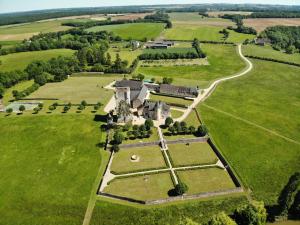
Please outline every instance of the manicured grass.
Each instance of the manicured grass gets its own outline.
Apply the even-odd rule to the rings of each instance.
[[[211,148],[208,143],[194,143],[184,144],[180,143],[178,144],[169,144],[168,147],[174,166],[181,166],[201,164],[212,164],[216,163],[218,159]]]
[[[138,40],[142,40],[146,38],[150,39],[155,38],[163,31],[165,24],[159,23],[131,23],[127,24],[115,25],[100,26],[92,27],[86,30],[89,32],[95,32],[105,30],[110,32],[114,32],[117,35],[126,40],[133,39]]]
[[[66,80],[62,82],[54,83],[49,83],[41,87],[35,92],[28,97],[31,98],[57,98],[63,102],[79,103],[83,100],[87,101],[87,103],[95,103],[100,102],[105,105],[106,105],[109,100],[113,94],[113,90],[105,89],[104,87],[115,80],[119,79],[121,77],[117,75],[105,76],[100,76],[98,77],[71,77]]]
[[[34,82],[35,81],[31,80],[29,81],[25,81],[18,84],[12,87],[5,90],[5,93],[2,100],[4,105],[8,105],[9,103],[10,102],[14,100],[15,99],[12,94],[12,92],[13,90],[22,91],[31,86]]]
[[[195,111],[194,110],[192,111],[191,112],[185,120],[185,121],[187,124],[188,125],[192,125],[196,127],[198,127],[200,124],[200,122],[197,116]]]
[[[126,144],[141,143],[152,142],[159,141],[159,139],[158,132],[156,128],[152,128],[152,134],[149,138],[145,138],[139,139],[141,138],[132,139],[128,138],[127,140],[123,140],[122,144]],[[127,132],[123,132],[124,137],[126,137],[127,136]]]
[[[108,51],[110,54],[113,62],[116,58],[116,55],[119,54],[121,59],[123,60],[127,60],[129,64],[128,66],[130,66],[135,59],[142,53],[142,50],[138,49],[133,51],[131,49],[127,48],[128,49],[124,48],[118,49],[110,48]]]
[[[226,158],[242,180],[244,184],[252,190],[253,194],[256,199],[264,200],[268,204],[272,204],[276,203],[279,194],[291,175],[300,169],[299,160],[299,151],[300,129],[299,131],[300,118],[299,95],[300,97],[299,68],[282,64],[257,60],[252,60],[254,63],[254,70],[246,76],[221,84],[200,109],[203,120],[208,127],[213,138]],[[275,134],[282,135],[291,139],[285,139]],[[297,143],[293,142],[294,139]]]
[[[269,58],[274,59],[281,60],[289,62],[300,63],[300,55],[299,53],[291,54],[287,54],[281,51],[278,51],[274,50],[271,46],[267,46],[249,45],[244,45],[243,48],[243,54],[246,55],[256,56]]]
[[[150,95],[150,99],[154,101],[161,101],[167,103],[174,104],[178,104],[186,106],[188,106],[194,102],[192,100],[188,100],[181,98],[172,97],[160,95],[151,94],[153,95]]]
[[[168,198],[168,191],[174,188],[170,174],[168,172],[156,174],[146,175],[117,179],[113,180],[104,190],[104,192],[120,196],[131,198],[138,200],[154,200],[159,199]]]
[[[194,87],[198,85],[201,88],[207,87],[212,81],[218,78],[227,76],[232,75],[242,70],[245,66],[244,62],[241,60],[236,51],[236,47],[229,45],[222,45],[204,44],[200,45],[207,54],[209,65],[185,66],[175,66],[153,67],[139,67],[136,73],[142,73],[149,77],[153,77],[154,75],[158,79],[162,77],[172,77],[175,85],[194,86]]]
[[[70,29],[70,27],[66,26],[61,26],[61,23],[66,22],[62,20],[52,20],[54,21],[35,22],[10,26],[0,26],[0,40],[6,41],[11,40],[21,40],[26,39],[41,32],[45,33],[48,32],[55,32]]]
[[[144,146],[146,147],[141,147],[126,149],[122,149],[117,153],[114,156],[113,162],[111,167],[111,171],[118,173],[128,173],[128,172],[141,170],[148,169],[153,169],[166,167],[164,159],[161,151],[159,147],[157,146]],[[135,162],[131,161],[131,157],[136,154],[139,158],[139,160]]]
[[[172,29],[167,29],[164,33],[164,37],[171,40],[192,40],[195,38],[199,39],[201,41],[223,41],[223,34],[219,33],[222,29],[226,28],[227,27],[223,27],[203,24],[204,25],[184,24],[175,24]],[[230,42],[241,43],[245,40],[248,39],[252,40],[255,36],[253,35],[238,33],[234,31],[229,31],[229,37],[226,41]]]
[[[93,184],[102,158],[96,145],[105,138],[99,129],[100,123],[93,121],[93,116],[49,116],[14,117],[0,118],[0,139],[1,145],[0,152],[1,156],[0,161],[0,173],[1,177],[0,186],[0,194],[1,204],[0,211],[2,224],[11,225],[20,224],[24,225],[41,224],[46,224],[50,225],[59,224],[66,224],[75,225],[82,224]]]
[[[151,207],[152,206],[146,206],[142,208],[135,205],[134,206],[130,206],[106,199],[96,202],[96,204],[92,218],[91,225],[113,225],[117,224],[128,225],[136,224],[159,225],[164,225],[168,224],[179,225],[182,220],[182,217],[186,217],[202,224],[207,223],[211,217],[221,211],[225,211],[227,214],[231,214],[239,206],[246,203],[247,199],[244,197],[233,197],[224,197],[211,200],[184,201],[175,203],[171,205],[163,205]]]
[[[181,117],[183,114],[183,112],[178,110],[172,109],[171,107],[171,117],[174,119]]]
[[[205,192],[221,191],[223,190],[235,188],[235,186],[229,175],[226,170],[225,170],[218,168],[207,168],[203,169],[198,169],[181,171],[177,171],[180,180],[186,184],[189,188],[187,194],[195,194]]]
[[[2,56],[0,56],[0,61],[1,59],[2,63],[0,66],[0,70],[2,71],[23,70],[27,67],[27,65],[36,60],[44,60],[46,61],[51,59],[52,58],[60,56],[69,56],[73,55],[75,51],[68,49],[56,49],[52,50],[39,51],[27,52],[23,52],[10,54]]]

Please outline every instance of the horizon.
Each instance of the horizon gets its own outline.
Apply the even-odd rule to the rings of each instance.
[[[208,0],[199,2],[198,0],[190,0],[183,3],[177,0],[169,1],[171,0],[166,0],[163,4],[156,0],[149,1],[149,0],[144,1],[143,4],[139,4],[141,1],[134,0],[118,1],[120,0],[106,1],[99,3],[96,1],[89,1],[87,2],[83,0],[72,1],[70,0],[61,0],[45,1],[38,4],[33,0],[28,0],[25,2],[16,2],[19,0],[1,0],[0,5],[0,14],[13,13],[34,11],[45,10],[65,9],[76,8],[88,8],[107,7],[128,6],[167,5],[182,5],[197,4],[201,5],[208,4],[235,4],[264,5],[277,5],[296,6],[300,6],[300,0],[295,0],[291,1],[287,0],[267,0],[262,4],[260,0],[252,0],[250,3],[249,0],[241,0],[237,1],[229,0]]]

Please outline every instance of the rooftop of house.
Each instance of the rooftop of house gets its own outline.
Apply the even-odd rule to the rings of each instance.
[[[124,79],[120,81],[116,81],[115,86],[116,87],[129,87],[131,91],[132,90],[141,90],[143,86],[143,82],[142,81],[130,80],[129,80]]]
[[[178,86],[167,84],[160,84],[160,88],[159,88],[161,93],[168,93],[176,95],[176,94],[183,95],[188,94],[193,95],[197,95],[198,91],[197,88],[192,87]]]

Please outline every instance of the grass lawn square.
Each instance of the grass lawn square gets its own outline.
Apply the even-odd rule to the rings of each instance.
[[[185,119],[185,123],[186,122],[188,126],[192,125],[196,127],[198,127],[200,124],[200,122],[195,111],[193,111],[195,110],[191,111],[187,118]]]
[[[174,119],[178,118],[182,116],[184,112],[182,111],[181,111],[174,109],[171,108],[171,117]]]
[[[223,190],[235,188],[235,186],[229,175],[226,170],[221,169],[217,168],[209,168],[205,169],[200,169],[180,171],[176,171],[181,181],[185,183],[188,187],[189,189],[187,193],[188,194],[196,194],[206,192],[221,191]]]
[[[111,167],[111,171],[118,173],[126,173],[134,171],[147,170],[166,167],[166,165],[161,151],[158,146],[148,146],[146,147],[140,147],[128,149],[122,149],[117,153],[114,156],[114,158]],[[139,158],[136,162],[131,161],[131,156],[132,156],[135,155]]]
[[[128,138],[127,140],[123,140],[122,144],[127,144],[140,143],[155,142],[160,140],[159,135],[158,137],[158,132],[156,128],[152,128],[152,135],[148,138],[140,138],[132,139]],[[123,134],[126,138],[127,135],[126,132],[123,132]]]
[[[151,200],[167,198],[169,197],[168,194],[169,190],[173,189],[174,187],[169,173],[158,173],[160,174],[147,175],[131,177],[113,180],[104,190],[104,192],[120,196],[131,198],[138,200]]]
[[[218,159],[217,157],[211,148],[208,143],[189,143],[189,145],[181,143],[179,144],[170,144],[168,145],[169,149],[169,152],[175,167],[180,166],[194,165],[201,164],[212,164],[216,163]]]
[[[83,100],[87,101],[87,103],[95,103],[100,102],[105,105],[113,95],[113,91],[103,88],[108,84],[121,77],[112,75],[110,76],[88,77],[71,77],[66,80],[62,82],[54,83],[49,83],[41,87],[35,92],[28,97],[31,98],[57,98],[61,101],[68,103],[68,102],[75,103],[79,103]]]

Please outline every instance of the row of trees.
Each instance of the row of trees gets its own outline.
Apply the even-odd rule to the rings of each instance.
[[[248,27],[244,26],[243,20],[246,16],[238,14],[226,14],[222,16],[222,18],[227,19],[229,19],[236,23],[236,27],[229,26],[228,29],[233,30],[239,33],[252,34],[256,35],[257,33],[257,32],[254,28],[250,27]]]
[[[195,49],[197,53],[199,58],[205,58],[206,56],[206,55],[203,51],[200,46],[200,42],[196,37],[193,41],[192,45]]]
[[[0,71],[0,97],[2,97],[6,88],[9,88],[22,81],[30,79],[29,78],[29,74],[23,71],[15,70],[17,71],[3,72]]]
[[[287,53],[292,54],[296,52],[300,51],[300,27],[294,26],[276,26],[274,27],[269,27],[264,30],[260,36],[266,38],[270,39],[272,44],[272,47],[277,50],[285,50],[286,52]]]
[[[170,59],[194,59],[199,57],[197,53],[193,51],[183,52],[166,52],[160,51],[156,53],[144,53],[138,56],[140,57],[137,57],[141,60],[153,60]]]

